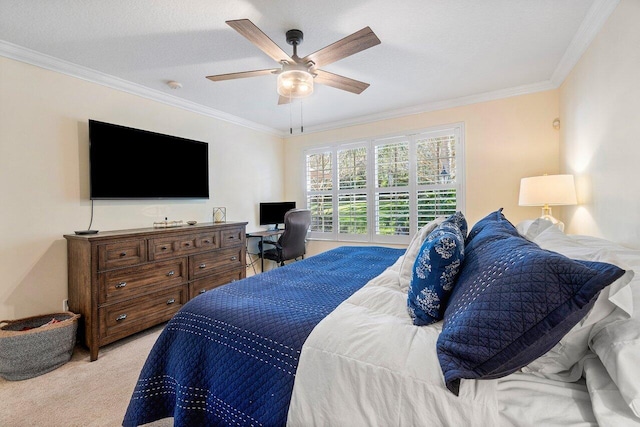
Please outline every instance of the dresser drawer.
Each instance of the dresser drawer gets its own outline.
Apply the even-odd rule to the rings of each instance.
[[[105,304],[134,297],[141,294],[146,293],[181,284],[187,281],[188,272],[187,269],[187,257],[147,264],[140,266],[127,268],[99,273],[99,304]]]
[[[221,230],[221,247],[228,247],[240,245],[244,245],[246,237],[245,233],[244,228],[232,228],[234,229]]]
[[[105,344],[140,331],[168,320],[188,301],[188,289],[187,284],[158,292],[152,293],[119,303],[101,307],[98,311],[100,330],[100,344]]]
[[[241,246],[191,256],[189,260],[190,276],[192,279],[202,277],[213,273],[222,269],[226,270],[240,268],[245,268],[244,246]]]
[[[191,299],[211,289],[236,281],[246,277],[246,272],[245,268],[228,271],[218,274],[213,274],[200,279],[198,279],[189,284],[189,295]]]
[[[99,270],[105,270],[109,269],[129,266],[139,264],[147,261],[147,255],[145,241],[144,239],[136,239],[98,245],[98,260]]]
[[[157,260],[199,252],[207,250],[220,248],[220,231],[195,234],[189,234],[158,238],[149,239],[149,251],[151,260]]]

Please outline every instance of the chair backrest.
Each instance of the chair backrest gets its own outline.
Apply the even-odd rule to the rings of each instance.
[[[294,209],[285,213],[284,219],[285,229],[278,242],[282,248],[282,256],[284,260],[290,260],[301,256],[305,254],[305,248],[306,238],[311,222],[311,212],[307,209]]]

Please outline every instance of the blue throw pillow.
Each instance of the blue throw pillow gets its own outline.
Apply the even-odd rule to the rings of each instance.
[[[453,289],[457,275],[464,257],[464,240],[467,230],[466,220],[461,212],[457,212],[444,221],[428,235],[420,249],[413,268],[413,274],[407,297],[408,309],[415,325],[427,325],[442,320],[449,295]]]
[[[477,235],[488,225],[503,222],[510,223],[502,213],[503,208],[500,209],[487,215],[487,216],[477,222],[469,233],[465,240],[465,245],[468,245],[474,238]],[[512,232],[509,227],[505,227],[506,232]],[[513,231],[518,235],[517,229],[513,226]]]
[[[554,252],[544,250],[519,235],[513,225],[498,211],[480,225],[482,229],[472,231],[465,247],[465,261],[445,313],[443,329],[437,341],[438,356],[448,389],[457,395],[460,379],[487,379],[503,377],[521,368],[550,350],[567,332],[585,316],[595,301],[599,292],[624,274],[623,270],[611,264],[573,260]]]

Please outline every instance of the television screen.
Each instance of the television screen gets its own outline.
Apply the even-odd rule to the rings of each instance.
[[[284,216],[287,211],[296,208],[296,202],[264,202],[259,204],[259,219],[260,225],[276,225],[284,223]]]
[[[89,119],[90,195],[91,199],[130,199],[209,198],[208,144],[206,143],[97,121]]]

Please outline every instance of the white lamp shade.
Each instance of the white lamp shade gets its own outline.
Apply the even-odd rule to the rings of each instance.
[[[524,178],[521,179],[519,198],[519,206],[532,206],[573,205],[577,204],[577,200],[573,175],[563,174],[565,175],[548,175]]]

